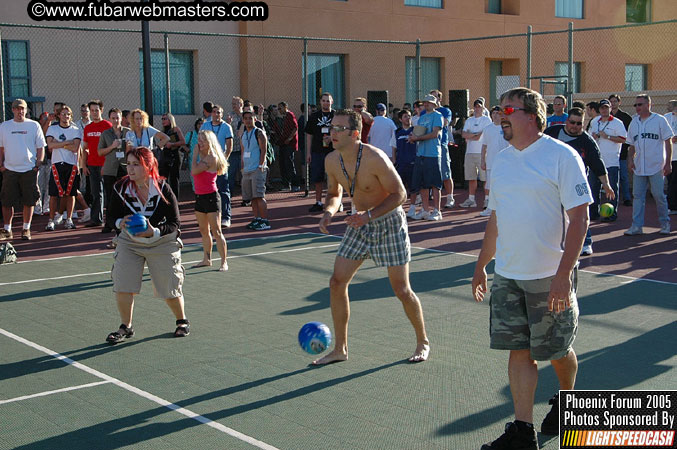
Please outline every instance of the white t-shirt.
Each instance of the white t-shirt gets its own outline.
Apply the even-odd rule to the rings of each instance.
[[[498,227],[495,272],[509,279],[530,280],[554,276],[561,261],[569,221],[566,211],[577,206],[593,203],[583,161],[574,148],[545,135],[520,152],[511,145],[496,155],[492,172],[488,207],[495,211]]]
[[[486,145],[487,147],[485,159],[487,170],[491,170],[495,156],[501,150],[511,145],[504,139],[504,134],[501,126],[492,123],[484,129],[479,141],[482,146]]]
[[[51,125],[47,131],[46,137],[52,137],[57,142],[62,142],[75,139],[79,139],[82,140],[82,130],[72,123],[67,129],[58,124],[56,125]],[[64,148],[57,148],[52,151],[52,156],[51,158],[52,164],[63,162],[73,165],[77,165],[78,161],[78,153],[75,153]]]
[[[127,132],[126,138],[132,145],[134,147],[144,146],[152,149],[151,142],[153,138],[159,131],[159,130],[151,126],[150,126],[142,131],[140,138],[136,136],[136,132],[132,131]]]
[[[391,141],[397,128],[392,120],[383,116],[374,116],[374,120],[370,129],[368,137],[368,140],[370,144],[382,150],[390,157],[392,157],[392,152]]]
[[[463,131],[471,133],[475,133],[482,132],[485,128],[493,123],[489,118],[485,116],[475,117],[474,116],[469,118],[465,121]],[[466,154],[473,154],[471,153],[480,154],[481,152],[482,144],[477,140],[466,140]]]
[[[39,123],[30,119],[26,119],[22,122],[17,122],[14,120],[8,120],[0,124],[0,147],[4,147],[4,166],[9,170],[16,172],[26,172],[35,168],[37,157],[37,149],[45,146],[46,144],[44,135]]]
[[[664,116],[670,125],[672,129],[673,133],[673,135],[677,135],[677,114],[673,113],[668,113]],[[673,149],[671,161],[677,161],[677,151],[675,151],[675,143],[673,143]]]
[[[665,117],[657,113],[653,113],[646,119],[641,121],[638,115],[634,117],[628,128],[627,144],[635,146],[634,169],[634,174],[641,176],[652,176],[662,170],[665,162],[665,148],[664,141],[673,136],[673,131]]]
[[[627,137],[627,133],[622,121],[614,117],[607,121],[602,121],[600,116],[591,119],[589,131],[591,135],[594,133],[599,135],[601,131],[610,136],[619,136],[625,138]],[[595,140],[599,147],[602,159],[606,167],[620,167],[619,161],[622,143],[617,143],[601,137]]]

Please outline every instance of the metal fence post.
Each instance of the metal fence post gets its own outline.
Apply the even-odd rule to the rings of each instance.
[[[2,43],[2,33],[0,30],[0,122],[4,122],[6,117],[5,102],[4,79],[4,74],[3,55],[1,41]]]
[[[416,43],[416,60],[415,65],[416,63],[415,73],[416,95],[415,100],[420,99],[421,97],[421,43],[420,38],[417,38]]]
[[[574,69],[573,52],[573,28],[574,26],[573,22],[569,22],[568,31],[568,69],[567,104],[572,105],[573,100],[574,82],[573,73]]]
[[[171,99],[170,76],[170,70],[169,47],[169,41],[168,34],[165,33],[164,36],[165,63],[166,88],[167,106],[167,112],[170,113],[172,112],[171,105]]]
[[[304,112],[305,116],[305,122],[307,126],[310,113],[309,108],[309,97],[308,74],[308,38],[304,36],[303,43],[303,99],[305,106]],[[310,173],[310,166],[307,162],[309,153],[312,150],[305,144],[305,153],[304,158],[305,162],[305,197],[309,196],[309,189],[310,185],[309,181]],[[299,137],[299,139],[306,139],[305,130]]]
[[[531,87],[532,65],[532,27],[533,26],[529,25],[527,30],[526,43],[527,44],[526,51],[526,87],[530,89]]]
[[[143,58],[143,69],[144,85],[145,93],[144,91],[145,109],[149,117],[149,124],[153,126],[153,105],[152,84],[151,61],[150,36],[149,21],[142,21],[142,36]]]

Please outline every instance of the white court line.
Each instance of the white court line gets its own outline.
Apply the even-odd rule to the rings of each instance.
[[[34,398],[51,395],[53,394],[70,391],[111,383],[111,381],[105,380],[103,381],[95,382],[87,384],[82,385],[63,388],[55,390],[49,391],[18,397],[11,399],[4,400],[0,400],[0,405],[24,400]]]
[[[124,389],[176,412],[238,439],[259,448],[267,450],[278,450],[277,448],[256,439],[198,414],[126,383],[96,370],[40,345],[0,328],[0,333],[8,337],[62,361],[67,364]]]
[[[77,274],[55,277],[44,278],[10,282],[6,282],[0,283],[0,286],[23,284],[45,281],[59,280],[72,278],[93,276],[105,274],[110,274],[111,270],[91,273]],[[227,256],[228,260],[239,258],[259,256],[281,253],[286,253],[299,251],[319,249],[338,246],[340,244],[327,244],[327,245],[308,247],[293,249],[280,250],[243,255]],[[199,262],[202,260],[196,260],[192,261],[183,261],[182,264],[194,264]],[[214,258],[213,261],[217,261],[221,258]]]

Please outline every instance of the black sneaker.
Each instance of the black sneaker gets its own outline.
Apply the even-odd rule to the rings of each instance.
[[[632,206],[632,201],[628,199],[629,200],[624,200],[623,205],[626,206]]]
[[[519,425],[515,422],[506,423],[504,434],[494,441],[483,445],[480,450],[539,450],[536,432],[531,424],[527,424],[523,422]]]
[[[320,212],[324,211],[324,206],[322,203],[318,202],[317,201],[314,205],[309,208],[309,212],[313,213],[316,212]]]
[[[260,220],[259,218],[255,218],[255,219],[251,221],[247,226],[246,224],[246,228],[249,229],[253,230],[256,225],[258,225],[258,224]]]
[[[252,229],[256,231],[260,231],[267,230],[272,228],[268,220],[266,219],[259,219],[257,223],[252,226]]]
[[[549,435],[559,435],[559,393],[557,393],[548,402],[552,407],[550,411],[546,416],[543,421],[541,425],[541,433]]]

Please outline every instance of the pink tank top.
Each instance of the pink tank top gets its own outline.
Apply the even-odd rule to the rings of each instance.
[[[215,172],[204,171],[194,176],[194,186],[195,194],[202,195],[209,194],[217,191],[217,187],[216,183],[217,173]]]

